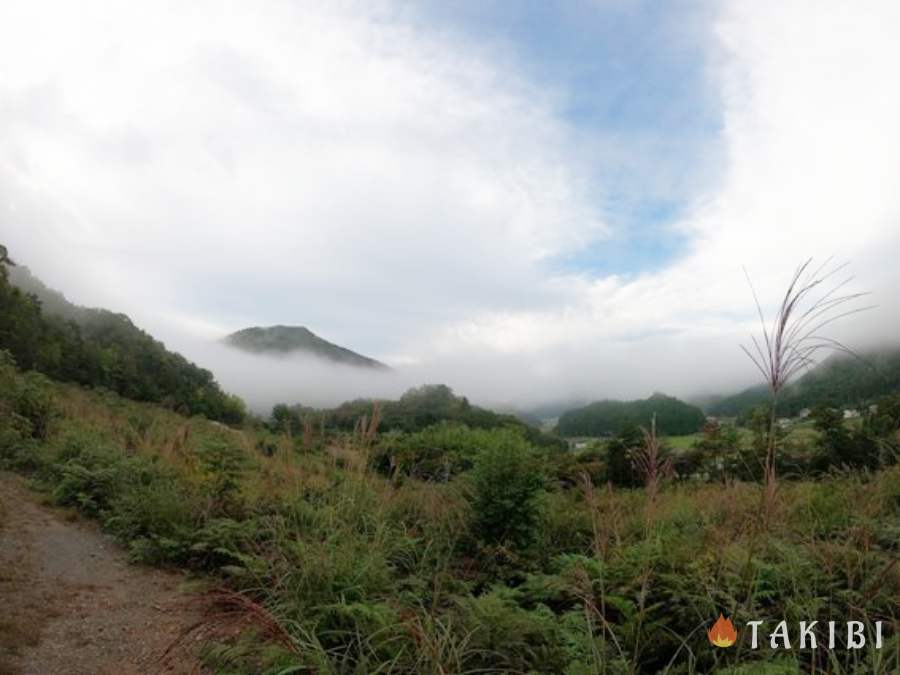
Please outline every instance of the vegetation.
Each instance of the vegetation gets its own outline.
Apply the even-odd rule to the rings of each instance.
[[[78,307],[66,301],[62,295],[46,287],[25,269],[0,263],[0,349],[8,350],[22,369],[39,371],[55,379],[109,389],[129,398],[158,403],[189,415],[201,414],[226,423],[240,423],[245,417],[244,403],[222,391],[210,372],[189,362],[180,355],[166,350],[163,344],[135,326],[127,316],[103,310]],[[14,271],[14,281],[28,291],[11,284],[9,269]]]
[[[660,441],[658,458],[672,458],[673,478],[658,485],[658,493],[610,486],[612,451],[617,445],[637,487],[642,483],[629,438],[613,438],[577,453],[562,453],[530,444],[515,428],[477,429],[447,421],[413,432],[312,429],[306,439],[264,428],[235,430],[100,390],[90,391],[17,370],[7,355],[1,369],[0,464],[29,474],[57,500],[99,520],[143,562],[185,567],[210,576],[229,593],[210,596],[227,604],[230,622],[197,628],[209,642],[207,657],[217,672],[442,673],[565,673],[706,672],[723,669],[743,673],[793,672],[814,667],[836,673],[895,672],[900,665],[900,573],[895,564],[900,523],[900,396],[892,399],[846,433],[883,449],[862,471],[850,472],[824,458],[843,456],[845,437],[832,429],[812,432],[807,446],[784,444],[779,457],[795,457],[799,470],[785,471],[769,528],[759,527],[760,480],[750,460],[759,453],[754,436],[708,425],[691,450],[673,453]],[[792,652],[750,649],[744,632],[735,650],[710,647],[703,631],[721,610],[741,623],[756,618],[886,621],[883,650]],[[426,445],[431,451],[407,466],[399,450],[386,462],[386,447],[414,453]]]
[[[274,430],[296,436],[313,427],[336,431],[353,431],[361,419],[369,414],[377,403],[380,431],[387,432],[419,433],[438,423],[449,422],[461,424],[473,429],[511,428],[524,436],[533,444],[561,450],[565,448],[565,443],[557,437],[543,433],[513,415],[500,414],[471,404],[466,397],[458,396],[446,385],[426,385],[408,390],[398,401],[359,399],[345,403],[333,409],[323,410],[281,404],[274,406],[268,425]],[[429,440],[421,437],[419,446],[423,449],[429,445]]]
[[[607,436],[621,433],[629,427],[645,424],[656,414],[658,433],[665,435],[678,435],[694,433],[700,429],[705,419],[704,413],[698,408],[666,395],[658,393],[647,399],[627,402],[608,400],[592,403],[582,408],[566,412],[559,418],[558,431],[562,436]]]
[[[337,363],[356,367],[380,369],[389,369],[385,364],[324,340],[305,327],[299,326],[279,326],[253,327],[240,330],[225,337],[223,341],[228,345],[249,352],[264,354],[284,354],[300,352]]]

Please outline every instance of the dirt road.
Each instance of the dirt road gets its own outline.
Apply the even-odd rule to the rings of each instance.
[[[190,651],[197,646],[188,639],[188,647],[162,658],[166,649],[180,633],[199,619],[199,610],[193,607],[188,594],[180,589],[181,576],[128,564],[126,554],[94,525],[40,505],[35,495],[15,475],[0,473],[0,675],[151,675],[159,673],[187,674],[204,672]]]

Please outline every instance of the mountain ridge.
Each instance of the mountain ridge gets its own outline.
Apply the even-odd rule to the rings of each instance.
[[[301,352],[309,354],[318,358],[354,367],[381,370],[390,370],[389,366],[381,362],[353,351],[324,339],[314,333],[305,326],[278,325],[264,327],[255,326],[242,329],[223,337],[222,342],[228,346],[248,352],[267,355],[285,355]]]

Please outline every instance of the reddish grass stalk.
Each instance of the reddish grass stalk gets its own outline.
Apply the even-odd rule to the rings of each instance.
[[[663,458],[656,430],[656,414],[651,417],[651,425],[649,430],[641,426],[644,440],[643,447],[632,451],[632,458],[638,472],[643,479],[647,493],[652,501],[657,495],[661,481],[669,477],[672,472],[672,463],[671,458]]]
[[[848,293],[843,290],[853,279],[852,275],[839,281],[835,277],[846,268],[847,264],[833,265],[830,257],[818,267],[813,267],[813,259],[809,258],[796,269],[771,325],[767,324],[757,294],[745,269],[745,275],[752,292],[760,322],[762,339],[751,336],[753,351],[744,345],[740,346],[764,377],[771,393],[769,429],[763,468],[764,475],[763,516],[766,524],[774,506],[777,489],[775,461],[776,447],[776,411],[779,394],[797,375],[816,363],[816,357],[821,350],[854,353],[841,343],[822,334],[822,330],[838,320],[872,307],[852,307],[855,303],[868,293]]]

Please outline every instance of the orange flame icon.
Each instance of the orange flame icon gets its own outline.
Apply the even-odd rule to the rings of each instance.
[[[708,637],[711,643],[716,646],[722,648],[726,648],[731,646],[737,641],[737,632],[731,620],[726,618],[720,613],[718,619],[708,631]]]

